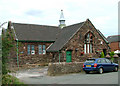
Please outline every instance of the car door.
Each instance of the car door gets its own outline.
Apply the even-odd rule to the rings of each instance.
[[[101,59],[101,64],[103,68],[104,71],[108,71],[109,70],[108,65],[105,60],[106,59]]]
[[[105,59],[106,63],[107,63],[108,71],[112,71],[114,68],[113,62],[112,64],[111,61],[107,59]]]

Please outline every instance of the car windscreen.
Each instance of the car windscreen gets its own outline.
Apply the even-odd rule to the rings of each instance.
[[[88,59],[84,62],[87,63],[94,63],[95,61],[95,59]]]

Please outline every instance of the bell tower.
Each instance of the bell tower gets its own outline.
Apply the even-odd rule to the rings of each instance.
[[[61,29],[66,26],[64,17],[63,12],[63,10],[61,10],[61,13],[59,21],[60,25],[59,26]]]

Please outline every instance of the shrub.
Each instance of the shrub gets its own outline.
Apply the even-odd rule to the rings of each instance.
[[[114,57],[113,57],[115,54],[113,50],[112,52],[110,52],[111,59],[112,63],[114,61]]]
[[[6,74],[4,75],[2,75],[2,83],[3,85],[7,85],[7,86],[11,84],[11,86],[13,85],[18,86],[16,85],[23,86],[28,86],[23,84],[25,83],[20,82],[19,79],[16,78],[16,77]]]
[[[104,52],[101,53],[101,58],[104,58]]]

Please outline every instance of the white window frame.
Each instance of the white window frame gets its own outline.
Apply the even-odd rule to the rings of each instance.
[[[42,54],[43,53],[42,50],[42,45],[38,45],[39,53],[40,54]],[[42,53],[40,53],[40,52],[41,52]]]
[[[90,48],[90,44],[87,44],[87,53],[90,53],[90,50],[89,52]]]
[[[84,52],[86,55],[86,44],[84,44]]]
[[[90,44],[90,52],[91,54],[93,49],[92,48],[92,44]]]
[[[27,54],[30,55],[31,54],[30,49],[30,45],[27,45]]]
[[[41,46],[43,47],[43,54],[46,54],[46,45]]]
[[[31,45],[31,54],[34,55],[35,53],[35,46],[33,45]]]

